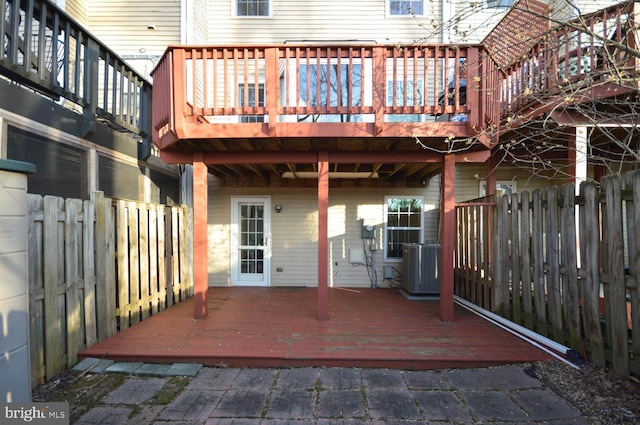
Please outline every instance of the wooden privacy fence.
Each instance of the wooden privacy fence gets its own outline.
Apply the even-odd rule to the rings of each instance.
[[[457,205],[458,242],[456,248],[455,290],[457,295],[535,331],[575,350],[597,365],[611,367],[619,374],[640,376],[640,310],[638,292],[638,266],[640,262],[640,172],[632,172],[624,176],[608,176],[599,184],[591,182],[581,184],[579,195],[575,195],[575,185],[571,184],[501,197],[495,202],[475,201]]]
[[[52,196],[28,195],[29,248],[30,334],[32,383],[37,384],[49,380],[78,361],[78,352],[192,295],[192,234],[188,208],[184,206],[173,207],[105,198],[101,192],[95,192],[90,200],[66,199]]]

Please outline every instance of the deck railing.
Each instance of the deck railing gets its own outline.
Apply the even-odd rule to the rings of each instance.
[[[0,0],[0,73],[57,100],[63,99],[69,101],[85,114],[85,132],[91,132],[96,115],[118,128],[138,134],[149,133],[151,85],[108,48],[57,7],[45,0],[20,1],[16,0]]]
[[[591,92],[597,91],[599,86],[612,82],[624,86],[637,71],[637,57],[629,53],[630,49],[637,51],[637,29],[635,25],[635,9],[639,3],[627,2],[579,18],[566,24],[560,25],[545,33],[540,33],[537,37],[539,41],[532,43],[530,48],[519,55],[520,59],[500,70],[503,76],[500,88],[501,117],[505,117],[535,102],[550,102],[554,97],[560,97],[564,94],[573,94],[578,101],[577,91],[587,89]]]
[[[451,46],[307,45],[285,45],[269,46],[171,46],[154,71],[154,141],[159,142],[172,131],[197,123],[222,124],[239,124],[260,123],[270,129],[278,122],[372,122],[379,128],[386,123],[435,121],[440,116],[458,117],[467,121],[478,120],[480,103],[478,90],[467,89],[467,81],[476,81],[481,69],[478,46]],[[269,132],[255,134],[268,136]]]

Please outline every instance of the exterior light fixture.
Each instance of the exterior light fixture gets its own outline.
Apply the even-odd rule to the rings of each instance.
[[[276,212],[276,213],[280,213],[283,209],[283,205],[279,204],[276,204],[274,207],[274,208]]]

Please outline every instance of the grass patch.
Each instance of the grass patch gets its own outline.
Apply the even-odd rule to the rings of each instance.
[[[170,377],[167,381],[163,387],[149,400],[149,404],[154,405],[167,405],[173,401],[186,387],[189,383],[191,379],[187,377]]]

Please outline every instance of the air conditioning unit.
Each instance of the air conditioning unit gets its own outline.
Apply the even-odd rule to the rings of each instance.
[[[402,251],[403,264],[402,279],[402,286],[404,290],[413,295],[439,295],[440,291],[440,244],[403,244]]]

